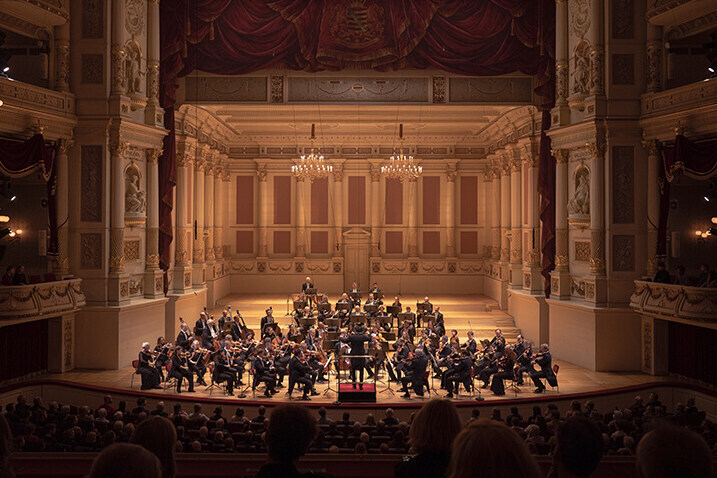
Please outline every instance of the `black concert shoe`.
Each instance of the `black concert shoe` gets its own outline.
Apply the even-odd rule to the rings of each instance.
[[[541,387],[539,387],[535,389],[533,393],[539,394],[544,392],[545,390],[545,388]]]
[[[495,396],[505,396],[505,393],[499,393],[493,392]]]
[[[192,389],[188,389],[187,392],[190,393],[195,393],[195,391],[192,387]]]
[[[264,394],[264,396],[268,398],[272,398],[273,397],[270,391],[268,390],[266,390]]]
[[[278,389],[284,388],[284,387],[282,383],[278,383],[276,386],[277,390]]]
[[[402,396],[402,398],[411,398],[409,393],[404,393]]]
[[[316,390],[312,390],[311,392],[311,396],[318,396],[319,394]]]
[[[180,389],[176,389],[176,393],[179,394],[181,394],[181,390]]]
[[[454,398],[454,396],[452,392],[449,392],[446,396],[446,398],[450,398],[448,399]]]
[[[302,400],[309,401],[312,399],[309,396],[305,395],[303,395],[302,398]]]

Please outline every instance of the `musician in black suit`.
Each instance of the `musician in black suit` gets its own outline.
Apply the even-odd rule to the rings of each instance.
[[[353,281],[351,289],[349,291],[350,294],[360,293],[360,290],[357,283]],[[351,298],[352,304],[352,308],[361,305],[361,299],[359,298],[355,299]]]
[[[232,320],[230,315],[229,314],[228,309],[227,311],[226,309],[222,311],[222,316],[220,316],[217,320],[217,324],[220,331],[224,331],[224,326]]]
[[[161,378],[159,371],[156,369],[152,360],[152,355],[150,351],[150,346],[149,342],[144,342],[138,356],[138,363],[137,370],[140,374],[142,383],[141,388],[142,390],[153,389],[159,389],[162,387],[159,386]]]
[[[464,346],[469,352],[472,355],[476,353],[477,349],[477,344],[475,340],[473,331],[468,331],[467,336],[468,334],[468,339]]]
[[[428,363],[428,359],[425,353],[420,349],[415,349],[415,358],[409,363],[405,369],[405,376],[400,380],[403,385],[402,391],[404,392],[403,398],[410,398],[410,394],[407,387],[408,383],[411,383],[415,394],[423,398],[424,378]]]
[[[517,357],[516,362],[517,366],[516,377],[516,382],[518,386],[523,385],[523,373],[527,373],[529,374],[534,371],[532,361],[532,344],[528,341],[524,341],[522,336],[518,335],[518,343],[514,349]]]
[[[440,337],[445,335],[446,328],[445,330],[444,314],[440,310],[440,306],[436,306],[434,312],[435,319],[434,320],[434,332]]]
[[[172,365],[170,371],[170,377],[173,377],[177,379],[176,393],[181,393],[181,385],[184,378],[186,378],[188,382],[188,392],[193,393],[194,391],[194,378],[192,373],[189,368],[187,357],[183,354],[182,347],[176,346],[174,349],[174,353],[171,360]]]
[[[204,379],[204,376],[206,372],[206,366],[204,361],[205,351],[200,350],[200,344],[198,340],[193,340],[191,347],[191,355],[188,360],[188,364],[191,371],[197,375],[197,383],[201,385],[208,386]]]
[[[404,370],[406,366],[405,362],[409,355],[409,349],[404,339],[399,337],[394,345],[395,352],[393,358],[387,364],[387,370],[391,381],[398,382],[400,379],[402,370]]]
[[[498,353],[503,353],[505,348],[506,342],[505,338],[502,334],[502,329],[496,329],[495,334],[490,343]]]
[[[240,316],[236,315],[233,320],[230,330],[230,333],[234,341],[241,341],[242,337],[243,328],[240,320]]]
[[[537,387],[534,393],[541,393],[545,390],[545,386],[540,379],[545,378],[551,386],[557,386],[557,379],[552,368],[552,358],[550,353],[548,344],[542,344],[540,347],[540,353],[533,358],[532,362],[540,367],[540,371],[534,371],[530,374],[531,378],[536,386]]]
[[[368,293],[373,294],[374,298],[378,304],[378,305],[382,305],[383,303],[382,297],[381,290],[376,282],[374,282],[370,291]]]
[[[189,348],[191,344],[191,334],[186,323],[182,322],[180,326],[180,331],[177,337],[176,341],[176,345],[178,345],[185,349]]]
[[[488,356],[480,366],[483,366],[478,375],[479,380],[483,381],[484,383],[481,388],[485,389],[489,388],[491,376],[499,370],[498,362],[502,359],[504,352],[499,350],[491,345],[488,350]]]
[[[164,382],[164,375],[163,371],[166,365],[169,361],[170,344],[167,343],[163,336],[157,337],[157,343],[154,349],[154,353],[156,354],[154,362],[155,366],[158,371],[160,375],[160,380]]]
[[[462,382],[467,391],[470,391],[471,387],[470,376],[470,372],[472,365],[472,360],[466,349],[460,352],[460,358],[455,370],[446,380],[446,385],[448,388],[448,393],[447,398],[454,398],[454,389],[456,395],[458,394],[459,386]]]
[[[195,336],[198,337],[202,337],[204,329],[207,327],[207,321],[208,323],[207,315],[205,312],[201,312],[200,315],[199,319],[196,321],[195,326]]]
[[[309,289],[314,289],[314,285],[310,277],[308,276],[307,276],[304,283],[302,283],[302,294],[306,296],[308,300],[310,305],[313,305],[313,295],[308,295],[306,291]]]
[[[312,370],[302,350],[298,350],[289,363],[290,379],[289,395],[291,395],[293,386],[297,384],[303,385],[303,400],[310,400],[309,393],[312,395],[319,395],[313,388],[313,383],[310,377]]]
[[[273,308],[271,307],[265,310],[266,316],[262,317],[260,323],[261,334],[262,340],[267,334],[267,325],[276,323],[273,316]],[[272,327],[273,329],[273,324]]]
[[[236,370],[230,366],[224,350],[220,350],[216,355],[214,363],[215,367],[213,375],[214,382],[219,383],[226,382],[226,388],[228,395],[233,396],[233,389],[235,384],[236,374]]]
[[[272,365],[269,361],[268,351],[265,348],[260,354],[255,357],[253,361],[254,377],[252,387],[253,391],[257,387],[259,383],[264,382],[266,386],[266,389],[264,394],[267,398],[271,398],[273,394],[277,393],[276,387],[276,380],[275,371],[271,372]]]
[[[214,345],[213,341],[219,339],[219,332],[213,319],[209,319],[207,322],[207,326],[203,329],[202,338],[202,347],[214,350]]]
[[[351,348],[351,355],[354,356],[358,355],[361,356],[366,355],[366,351],[364,345],[370,338],[366,333],[366,327],[362,324],[357,324],[352,335],[345,338],[340,338],[341,341],[349,344]],[[365,358],[361,357],[352,357],[351,359],[350,378],[353,383],[353,388],[356,388],[356,372],[359,371],[359,389],[363,389],[363,383],[365,363]]]
[[[425,297],[423,302],[421,303],[423,306],[423,312],[419,313],[416,317],[417,323],[417,327],[421,328],[421,321],[424,316],[432,314],[433,308],[433,306],[428,297]]]

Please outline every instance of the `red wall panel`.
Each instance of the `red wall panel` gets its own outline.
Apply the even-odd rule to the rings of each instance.
[[[273,252],[276,254],[282,254],[291,253],[291,231],[274,231],[273,236]]]
[[[311,224],[328,224],[328,178],[319,178],[314,180],[311,186]]]
[[[385,224],[402,224],[403,220],[403,185],[401,181],[397,179],[387,179],[386,182],[385,207]]]
[[[461,209],[460,214],[460,224],[470,225],[477,224],[477,208],[478,204],[477,199],[477,176],[462,176],[460,188],[461,192],[460,205]]]
[[[254,231],[236,231],[236,253],[253,253],[254,251],[253,245]]]
[[[477,254],[478,252],[477,231],[462,231],[460,234],[460,250],[461,254]]]
[[[440,224],[440,177],[434,176],[428,176],[423,178],[423,224]]]
[[[348,224],[365,224],[366,220],[366,193],[365,186],[366,182],[364,176],[349,176],[348,181]]]
[[[291,176],[274,176],[274,224],[291,224],[291,204],[292,200],[291,187]]]
[[[385,234],[385,253],[390,254],[399,254],[403,253],[403,233],[400,231],[387,231]]]
[[[440,253],[440,231],[423,231],[423,254],[436,254]]]
[[[328,231],[311,231],[311,254],[328,254]]]
[[[253,187],[254,185],[254,176],[237,176],[236,187],[236,224],[254,224],[254,219],[253,215],[254,209],[253,201],[254,195]]]

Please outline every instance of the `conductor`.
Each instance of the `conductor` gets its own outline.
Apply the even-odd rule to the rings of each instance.
[[[367,354],[363,343],[367,341],[371,338],[366,334],[366,327],[362,324],[357,324],[354,329],[354,333],[347,337],[340,337],[339,340],[350,345],[350,352],[349,356],[360,356],[362,357],[352,357],[350,367],[350,378],[353,383],[353,387],[355,390],[357,384],[356,379],[356,371],[359,371],[359,389],[363,390],[363,385],[364,371],[366,359],[363,356]]]

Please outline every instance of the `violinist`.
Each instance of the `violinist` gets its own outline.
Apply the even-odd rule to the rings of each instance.
[[[155,389],[162,389],[159,385],[161,377],[152,359],[152,353],[150,350],[150,346],[149,342],[144,342],[138,356],[138,363],[137,370],[140,374],[142,383],[141,388],[142,390]]]
[[[188,325],[182,321],[180,327],[180,331],[178,335],[176,340],[176,344],[184,348],[188,348],[191,344],[191,334],[189,331]]]
[[[514,377],[514,368],[516,355],[510,346],[507,346],[503,356],[497,363],[497,371],[493,375],[491,386],[492,392],[497,396],[501,396],[505,395],[504,383],[504,379],[510,378]]]
[[[276,375],[274,367],[269,355],[268,351],[264,348],[253,360],[254,378],[252,386],[252,389],[255,390],[259,383],[264,382],[266,387],[264,395],[268,398],[272,398],[273,394],[277,394],[276,385]]]
[[[542,344],[540,347],[540,353],[536,354],[532,360],[532,362],[540,367],[540,371],[534,371],[530,373],[531,378],[536,386],[537,387],[534,393],[541,393],[545,391],[545,386],[540,379],[545,378],[551,386],[557,386],[557,379],[552,368],[552,358],[550,353],[548,344]]]
[[[459,338],[457,330],[453,329],[452,331],[451,329],[451,335],[449,339],[449,343],[452,347],[455,343],[455,345],[460,346],[460,338]]]
[[[387,368],[390,380],[398,383],[400,379],[402,370],[406,367],[405,361],[409,358],[409,349],[404,338],[399,338],[394,345],[395,352],[393,358],[387,363],[388,367]]]
[[[467,350],[462,350],[460,353],[460,357],[454,371],[451,374],[446,380],[446,385],[448,388],[447,398],[453,398],[454,394],[453,392],[455,389],[455,395],[458,395],[459,386],[462,382],[466,390],[470,392],[471,388],[470,370],[472,366],[472,360]]]
[[[309,393],[313,396],[318,394],[313,388],[313,384],[310,377],[311,369],[308,363],[308,361],[302,350],[299,349],[291,360],[289,364],[291,383],[294,384],[303,385],[303,400],[310,400]],[[289,394],[291,397],[292,389],[290,384]]]
[[[370,294],[372,294],[378,305],[382,305],[383,303],[382,299],[381,298],[381,290],[378,286],[377,282],[374,282],[370,291],[369,290]]]
[[[513,348],[517,356],[516,360],[515,371],[516,382],[518,386],[523,385],[523,373],[527,373],[529,374],[534,371],[532,363],[532,344],[528,341],[524,341],[522,336],[518,335],[518,344]]]
[[[438,369],[450,366],[450,364],[448,359],[452,352],[450,345],[448,344],[448,340],[445,336],[440,338],[439,342],[438,351],[438,360],[437,367]],[[433,378],[442,378],[437,369],[435,377]]]
[[[215,367],[213,377],[214,382],[219,383],[226,382],[226,388],[228,395],[233,396],[233,391],[235,383],[236,369],[230,366],[226,353],[222,348],[216,355],[214,361]]]
[[[275,322],[273,315],[273,308],[269,307],[265,312],[265,316],[261,318],[260,325],[261,335],[263,339],[267,335],[268,329],[274,330],[274,326]]]
[[[466,343],[462,346],[462,348],[466,348],[472,356],[477,352],[477,345],[476,341],[474,337],[474,332],[469,330],[467,334],[468,338],[468,339]]]
[[[498,371],[499,366],[498,365],[499,361],[503,358],[504,352],[497,349],[494,345],[490,345],[488,352],[488,356],[485,361],[485,367],[479,372],[478,378],[484,382],[483,386],[480,388],[487,389],[489,386],[491,376]]]
[[[239,315],[235,315],[230,330],[231,335],[234,341],[241,341],[243,333],[243,329]]]
[[[302,310],[296,312],[295,317],[296,325],[300,327],[301,334],[306,334],[309,326],[307,325],[301,325],[299,319],[308,319],[314,317],[308,305]]]
[[[506,340],[502,333],[502,329],[495,329],[495,336],[491,339],[491,344],[497,352],[502,354],[505,348],[506,344]]]
[[[167,343],[163,336],[157,337],[157,343],[154,349],[155,358],[154,363],[157,370],[160,376],[160,381],[164,381],[164,376],[163,372],[165,365],[169,362],[169,358],[170,344]]]
[[[403,323],[399,328],[397,334],[398,336],[403,337],[405,333],[407,336],[409,341],[413,344],[413,340],[416,334],[416,331],[412,321],[409,319],[405,319]],[[409,309],[411,308],[406,308]]]
[[[205,358],[209,355],[209,350],[201,348],[198,340],[193,340],[191,347],[191,355],[188,360],[188,364],[191,371],[195,373],[197,377],[197,383],[201,385],[208,386],[204,379],[206,371]]]
[[[273,350],[274,365],[277,376],[277,383],[275,388],[283,388],[283,379],[288,373],[287,367],[291,359],[291,345],[285,336],[280,342],[281,342],[280,346],[276,348],[272,345],[270,350]]]
[[[200,338],[204,337],[203,336],[203,332],[204,330],[207,326],[208,321],[206,312],[201,312],[200,315],[199,319],[196,321],[195,326],[195,335]]]
[[[407,387],[410,382],[415,394],[423,398],[424,378],[428,363],[428,358],[421,348],[414,351],[415,356],[409,362],[405,368],[405,376],[401,379],[403,395],[402,398],[410,398],[410,394]]]
[[[179,346],[174,347],[174,353],[171,360],[172,364],[170,371],[170,377],[173,377],[177,379],[176,393],[181,393],[181,385],[184,378],[186,378],[188,382],[188,387],[187,391],[190,393],[194,393],[194,378],[192,372],[190,371],[187,356],[183,353],[183,349]]]
[[[287,338],[289,342],[297,342],[300,338],[301,334],[298,331],[297,325],[293,323],[289,325],[289,329],[287,333]]]
[[[216,351],[218,346],[217,340],[219,337],[219,332],[213,319],[209,319],[207,322],[207,326],[203,329],[202,338],[202,346],[205,348],[211,349]]]

